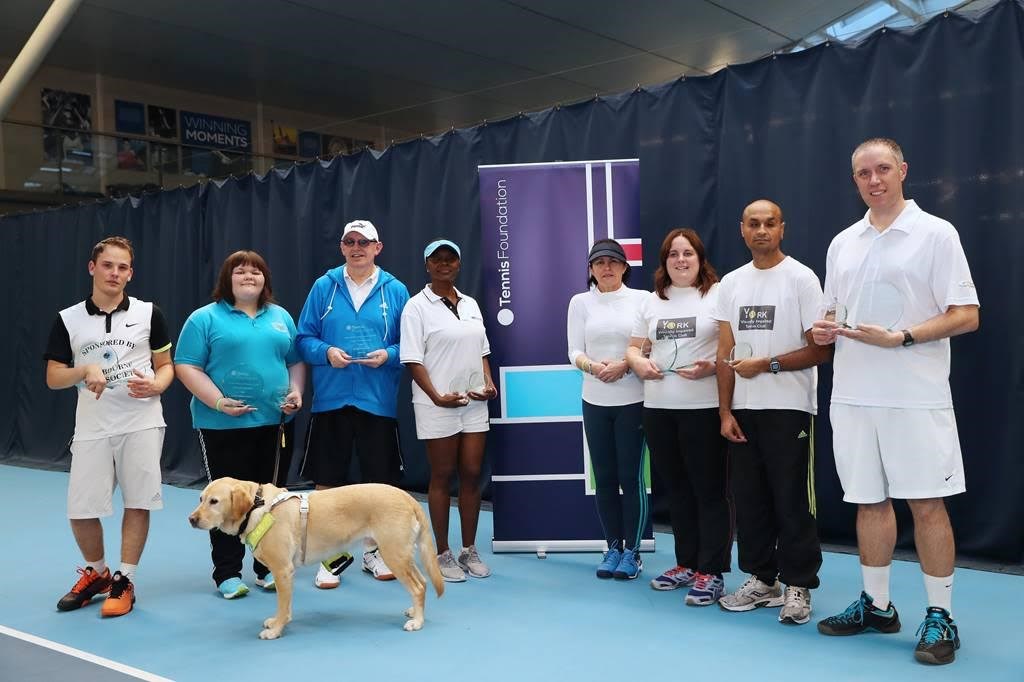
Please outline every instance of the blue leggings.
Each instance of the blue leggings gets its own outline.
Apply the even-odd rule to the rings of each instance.
[[[642,403],[617,406],[597,406],[582,401],[583,422],[596,482],[596,501],[598,513],[609,547],[633,549],[638,547],[648,518],[649,502],[642,478],[643,458]]]

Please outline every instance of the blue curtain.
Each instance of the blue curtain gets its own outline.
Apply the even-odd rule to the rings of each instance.
[[[1019,455],[1024,436],[1024,327],[1019,312],[1024,295],[1024,67],[1024,6],[1020,0],[1003,0],[982,17],[941,15],[912,31],[880,31],[856,47],[829,44],[651,88],[528,114],[354,156],[141,197],[0,219],[0,243],[8,260],[0,275],[10,328],[0,339],[0,379],[9,389],[0,400],[0,461],[66,469],[73,422],[75,392],[45,389],[42,354],[55,312],[89,295],[86,263],[91,245],[107,234],[125,234],[137,245],[136,274],[129,291],[162,306],[175,337],[188,313],[207,302],[220,261],[235,248],[254,248],[269,258],[277,299],[296,316],[314,278],[340,261],[337,243],[342,224],[357,217],[370,219],[381,229],[384,249],[378,262],[416,291],[425,281],[420,248],[430,239],[444,235],[463,245],[464,269],[460,286],[474,296],[480,289],[480,244],[476,166],[482,164],[639,157],[641,161],[641,226],[647,262],[655,261],[662,234],[672,227],[693,226],[705,239],[713,263],[722,274],[749,260],[737,230],[741,209],[753,199],[767,196],[783,206],[787,228],[784,250],[824,276],[824,256],[831,237],[865,213],[850,177],[849,154],[867,136],[886,135],[902,143],[910,166],[907,196],[958,227],[983,304],[981,331],[954,340],[952,381],[969,491],[949,501],[961,553],[1016,564],[1024,562],[1024,462]],[[854,507],[843,504],[832,458],[827,410],[831,370],[821,370],[821,413],[818,418],[817,474],[820,530],[825,541],[852,541]],[[167,482],[189,484],[201,478],[197,443],[190,427],[186,391],[177,383],[163,398],[169,428],[163,463]],[[424,490],[427,479],[425,457],[414,436],[407,386],[400,400],[407,487]],[[551,235],[550,248],[559,248],[558,235]]]

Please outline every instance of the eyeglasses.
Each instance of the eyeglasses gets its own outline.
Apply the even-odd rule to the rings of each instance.
[[[341,240],[343,245],[351,247],[357,244],[359,246],[365,248],[372,242],[374,242],[377,240],[371,240],[364,238],[358,239],[351,238]]]

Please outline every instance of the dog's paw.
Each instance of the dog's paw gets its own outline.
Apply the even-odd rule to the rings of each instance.
[[[423,625],[423,619],[410,619],[404,624],[403,629],[410,632],[420,630]]]
[[[415,608],[412,607],[408,608],[403,611],[403,615],[407,617],[408,618],[412,618],[414,615],[414,609]]]
[[[263,623],[263,627],[267,629],[273,629],[277,627],[277,617],[268,617]]]
[[[276,639],[280,637],[281,633],[281,628],[268,628],[261,631],[259,635],[259,639],[267,640]]]

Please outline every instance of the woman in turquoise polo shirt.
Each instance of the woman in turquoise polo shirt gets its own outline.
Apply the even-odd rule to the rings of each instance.
[[[295,345],[296,330],[291,314],[273,302],[270,269],[257,252],[243,250],[231,254],[223,263],[212,296],[213,302],[193,312],[183,326],[175,352],[175,374],[193,395],[191,409],[209,481],[224,476],[283,485],[287,477],[292,452],[293,416],[301,407],[306,372]],[[241,577],[244,546],[238,538],[213,530],[211,536],[214,581],[224,598],[233,599],[249,592]],[[253,559],[256,585],[268,590],[274,589],[273,577],[266,567]]]

